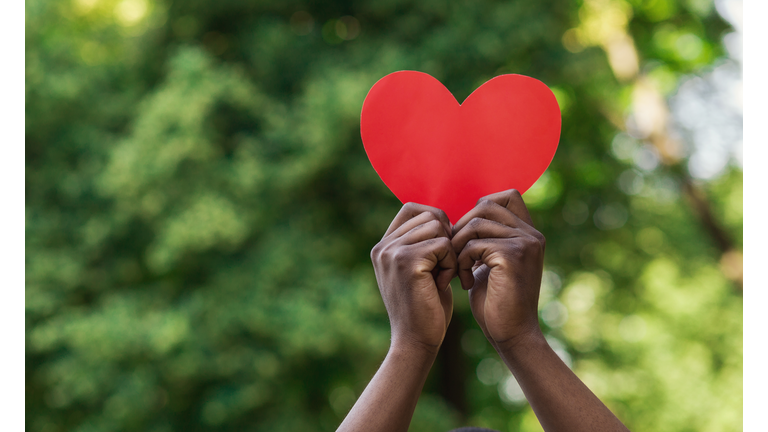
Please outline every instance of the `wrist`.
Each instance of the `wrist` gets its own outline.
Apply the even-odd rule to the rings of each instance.
[[[503,341],[495,341],[494,345],[502,358],[512,359],[522,354],[527,354],[537,352],[544,348],[550,348],[540,328],[538,326],[528,331],[522,332],[513,337]]]
[[[432,359],[436,358],[438,352],[441,344],[432,344],[424,342],[408,336],[393,336],[390,346],[390,353],[396,353],[400,355],[406,355],[410,357],[417,358]]]
[[[383,363],[402,371],[409,371],[407,375],[400,374],[400,379],[405,379],[409,376],[423,383],[432,367],[437,357],[437,350],[416,345],[408,344],[393,343]]]

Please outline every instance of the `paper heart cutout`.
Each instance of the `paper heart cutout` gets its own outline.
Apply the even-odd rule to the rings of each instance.
[[[480,197],[513,188],[522,194],[530,188],[548,167],[557,149],[561,127],[560,109],[555,97],[545,84],[533,78],[515,74],[497,76],[483,84],[460,104],[443,84],[428,74],[414,71],[398,71],[383,77],[371,88],[364,102],[361,115],[361,135],[366,152],[374,168],[384,182],[403,203],[414,202],[440,208],[445,211],[452,223],[456,222],[474,206]]]

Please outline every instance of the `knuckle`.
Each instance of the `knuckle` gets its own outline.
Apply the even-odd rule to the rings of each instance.
[[[537,237],[530,235],[532,236],[525,236],[520,238],[520,242],[522,246],[526,249],[539,249],[540,247],[540,243],[538,238]]]
[[[435,243],[437,248],[440,249],[452,249],[452,243],[450,239],[446,237],[440,237],[436,239]]]
[[[446,229],[441,221],[437,220],[435,220],[435,221],[431,223],[430,230],[431,228],[431,233],[436,237],[446,237],[447,239],[447,233]]]
[[[472,239],[468,241],[467,241],[464,246],[459,252],[459,257],[461,258],[466,257],[467,257],[467,259],[474,249],[474,247],[476,244],[477,239]]]
[[[392,247],[387,247],[385,246],[380,249],[379,253],[379,257],[380,261],[383,261],[388,262],[392,261],[394,255],[396,251],[394,251]]]
[[[522,201],[522,196],[520,192],[516,189],[511,189],[507,191],[507,198],[509,202],[518,202]]]
[[[382,243],[381,242],[374,245],[374,246],[371,250],[371,259],[374,261],[378,260],[381,254],[382,247]]]
[[[483,223],[483,222],[482,218],[475,217],[468,222],[466,226],[473,230],[478,230]]]
[[[525,255],[531,255],[538,256],[542,254],[543,250],[543,244],[541,239],[537,236],[532,235],[525,237],[521,238],[520,245]]]
[[[407,202],[409,203],[405,203],[401,209],[402,212],[416,212],[418,208],[418,204],[417,204],[413,202]]]
[[[401,248],[390,248],[388,255],[389,260],[398,264],[400,264],[407,260],[407,254],[402,246]]]
[[[419,225],[422,226],[437,219],[436,218],[436,217],[432,212],[428,211],[422,211],[414,217],[425,218],[427,219],[427,221]]]
[[[483,208],[487,208],[493,205],[495,203],[489,199],[485,197],[479,199],[476,206],[479,207]]]
[[[406,273],[412,271],[413,261],[410,255],[406,251],[399,247],[392,255],[391,265],[401,273]]]

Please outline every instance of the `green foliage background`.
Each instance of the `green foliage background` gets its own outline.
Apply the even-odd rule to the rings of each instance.
[[[549,239],[542,297],[542,325],[576,372],[634,431],[741,431],[742,298],[739,283],[723,271],[724,256],[683,190],[689,182],[682,159],[644,172],[611,149],[617,136],[638,149],[643,143],[621,132],[635,80],[617,79],[603,46],[582,35],[582,46],[566,50],[568,30],[587,25],[592,12],[619,10],[638,53],[640,70],[669,96],[683,75],[702,71],[725,54],[719,38],[729,29],[707,0],[495,1],[484,0],[264,1],[27,0],[26,11],[26,428],[31,431],[333,431],[377,368],[388,348],[389,328],[368,255],[401,205],[368,164],[359,136],[359,113],[367,90],[386,73],[404,69],[425,71],[440,79],[461,101],[487,79],[506,72],[538,77],[556,91],[564,115],[560,147],[546,175],[524,196],[538,228]],[[411,430],[439,432],[468,423],[508,431],[541,430],[527,403],[502,398],[507,377],[473,321],[464,293],[458,289],[452,333],[460,348],[440,357],[418,406]],[[742,241],[742,173],[733,167],[712,182],[694,182],[736,252]],[[702,43],[696,56],[686,55],[673,40],[690,33]],[[616,179],[628,171],[641,179],[641,187],[627,194]],[[447,389],[444,375],[461,384]]]

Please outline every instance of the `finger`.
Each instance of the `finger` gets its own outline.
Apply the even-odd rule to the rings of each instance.
[[[448,239],[448,234],[440,221],[433,219],[427,222],[419,224],[392,242],[404,245],[412,245],[431,239],[442,237]]]
[[[444,230],[442,223],[441,224],[432,212],[423,212],[422,213],[406,221],[391,233],[384,237],[393,240],[395,240],[405,235],[414,229],[430,222],[436,222],[439,227]]]
[[[475,207],[462,217],[453,227],[453,235],[455,235],[467,225],[472,220],[476,218],[488,219],[510,227],[518,227],[524,222],[508,209],[493,201],[484,198],[479,200]]]
[[[496,238],[487,238],[485,239],[475,239],[468,241],[457,257],[457,273],[462,285],[463,290],[469,289],[473,287],[475,281],[473,271],[476,261],[482,261],[489,269],[497,264],[489,259],[492,254],[499,249],[501,240]]]
[[[533,227],[533,223],[527,208],[520,193],[515,189],[511,189],[509,190],[489,195],[483,198],[494,202],[506,208],[512,212],[518,217]]]
[[[490,273],[490,267],[484,264],[473,267],[473,276],[476,282],[482,282],[482,285],[487,285],[488,277]],[[472,289],[480,287],[476,285]],[[457,259],[458,261],[458,256]]]
[[[450,241],[446,236],[436,237],[437,238],[428,239],[418,243],[404,246],[408,249],[408,256],[413,257],[417,259],[417,264],[416,271],[420,273],[431,272],[439,291],[446,289],[451,279],[455,276],[457,269],[457,258]]]
[[[489,271],[488,266],[483,266],[475,274],[475,284],[468,291],[468,295],[472,313],[482,330],[484,335],[491,341],[494,341],[487,330],[487,326],[485,320],[485,313],[484,308],[487,295],[487,282]]]
[[[456,274],[457,270],[457,257],[448,238],[443,238],[433,242],[430,246],[430,251],[436,262],[436,267],[439,268],[438,274],[435,280],[436,285],[439,291],[443,291],[449,287],[450,282]]]
[[[490,269],[487,265],[483,264],[478,265],[476,261],[476,263],[472,269],[473,278],[474,278],[473,286],[468,290],[472,291],[476,291],[482,287],[486,287],[488,282],[488,277],[490,273]]]
[[[460,253],[468,241],[473,239],[490,238],[509,238],[518,237],[523,234],[516,228],[512,228],[495,221],[479,217],[471,220],[460,230],[453,236],[451,240],[456,254]]]
[[[441,242],[440,248],[435,256],[438,259],[437,266],[440,269],[435,280],[437,288],[441,292],[449,288],[450,282],[457,274],[458,263],[458,259],[451,245],[450,241],[446,242]]]
[[[445,212],[437,208],[415,203],[406,203],[401,209],[391,223],[384,236],[385,238],[396,230],[407,221],[420,214],[426,212],[433,213],[435,217],[443,223],[447,232],[451,233],[451,224]]]
[[[456,275],[456,268],[451,268],[449,269],[440,269],[436,278],[435,279],[436,286],[437,286],[439,291],[443,291],[449,289],[450,283]]]

